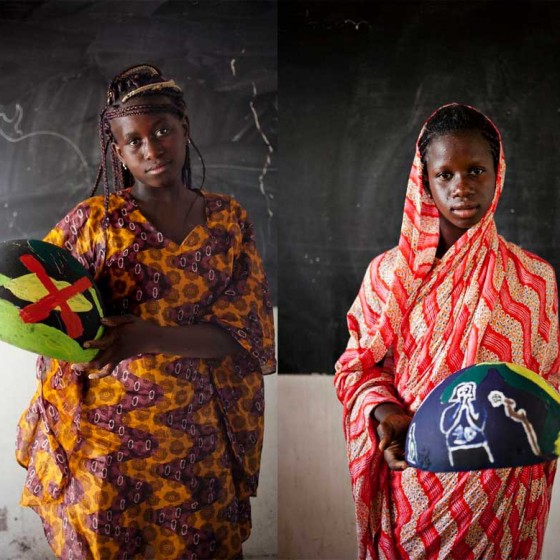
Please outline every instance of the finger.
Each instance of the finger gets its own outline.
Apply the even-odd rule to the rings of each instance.
[[[403,460],[393,460],[390,464],[388,461],[389,468],[392,470],[398,471],[402,471],[409,467],[409,465]]]
[[[381,422],[377,428],[378,436],[380,437],[380,441],[378,447],[379,450],[383,452],[389,447],[392,441],[392,432],[384,422]]]
[[[125,315],[121,316],[115,316],[105,317],[101,319],[101,323],[105,326],[114,327],[133,322],[137,318],[133,315]]]
[[[90,367],[90,364],[86,363],[74,363],[72,364],[71,365],[71,370],[76,373],[81,373],[83,372]]]
[[[383,452],[387,450],[391,443],[391,438],[387,435],[385,435],[381,440],[378,447],[379,451]]]
[[[110,349],[108,350],[105,349],[100,351],[97,355],[94,360],[92,360],[89,364],[90,369],[100,370],[108,365],[108,364],[113,363],[112,356]]]
[[[89,375],[88,376],[89,380],[94,380],[102,378],[107,376],[111,374],[115,366],[114,364],[110,363],[101,368],[96,372]]]
[[[397,443],[393,443],[384,453],[384,457],[389,467],[393,470],[404,470],[408,466],[404,458],[404,450],[403,446]]]
[[[87,349],[95,349],[95,348],[103,350],[110,346],[113,342],[112,338],[106,337],[96,340],[91,340],[84,342],[83,347]]]

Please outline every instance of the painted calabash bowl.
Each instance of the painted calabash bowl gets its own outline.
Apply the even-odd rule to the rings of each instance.
[[[405,457],[408,464],[419,469],[435,472],[448,472],[532,465],[554,459],[560,454],[560,394],[540,376],[526,368],[510,363],[496,362],[478,364],[462,369],[444,380],[431,391],[413,416],[406,438]]]
[[[91,361],[99,353],[97,349],[85,349],[81,346],[85,341],[102,337],[103,329],[100,320],[105,315],[101,295],[89,273],[69,252],[52,244],[37,240],[28,239],[0,242],[0,340],[23,349],[47,356],[75,363]]]

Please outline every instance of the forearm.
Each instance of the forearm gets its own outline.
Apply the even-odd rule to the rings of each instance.
[[[226,330],[216,325],[208,324],[199,324],[187,326],[165,327],[155,325],[151,327],[152,334],[147,342],[145,353],[159,353],[173,355],[178,355],[191,358],[222,358],[227,355],[239,352],[242,348]]]

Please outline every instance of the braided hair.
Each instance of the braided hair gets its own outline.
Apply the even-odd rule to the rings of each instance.
[[[190,137],[190,127],[182,89],[172,80],[166,79],[157,67],[147,64],[141,64],[127,69],[116,76],[109,85],[106,98],[106,104],[99,118],[99,139],[101,154],[101,162],[95,183],[89,195],[94,196],[101,181],[103,182],[105,215],[103,223],[104,228],[108,227],[109,181],[108,158],[111,171],[114,192],[134,185],[134,178],[129,170],[124,166],[111,146],[115,141],[109,121],[120,117],[139,114],[170,112],[186,123],[189,136],[186,146],[185,162],[182,171],[182,179],[188,189],[192,189],[192,179],[189,144],[193,146],[202,164],[202,176],[201,189],[205,178],[205,166],[200,152]],[[123,105],[131,99],[144,98],[155,95],[167,97],[169,103]]]
[[[422,134],[419,139],[418,146],[422,163],[426,164],[426,157],[427,149],[430,143],[434,138],[459,131],[479,131],[489,144],[490,150],[492,155],[495,171],[498,166],[500,150],[500,142],[498,134],[496,130],[489,120],[481,113],[469,106],[457,103],[454,103],[443,107],[430,117],[425,126]]]

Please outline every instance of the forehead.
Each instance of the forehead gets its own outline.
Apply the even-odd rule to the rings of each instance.
[[[428,163],[448,161],[452,161],[465,158],[470,159],[474,159],[483,161],[488,160],[493,161],[490,145],[479,130],[466,130],[448,133],[434,137],[430,142],[426,151],[426,158]]]
[[[137,113],[117,117],[110,120],[111,131],[116,135],[123,135],[135,132],[141,133],[145,131],[150,131],[156,126],[163,124],[181,123],[181,119],[174,113],[164,110],[156,112],[143,112],[140,108]],[[134,105],[151,105],[154,103],[138,103]],[[130,105],[128,102],[125,107]]]

